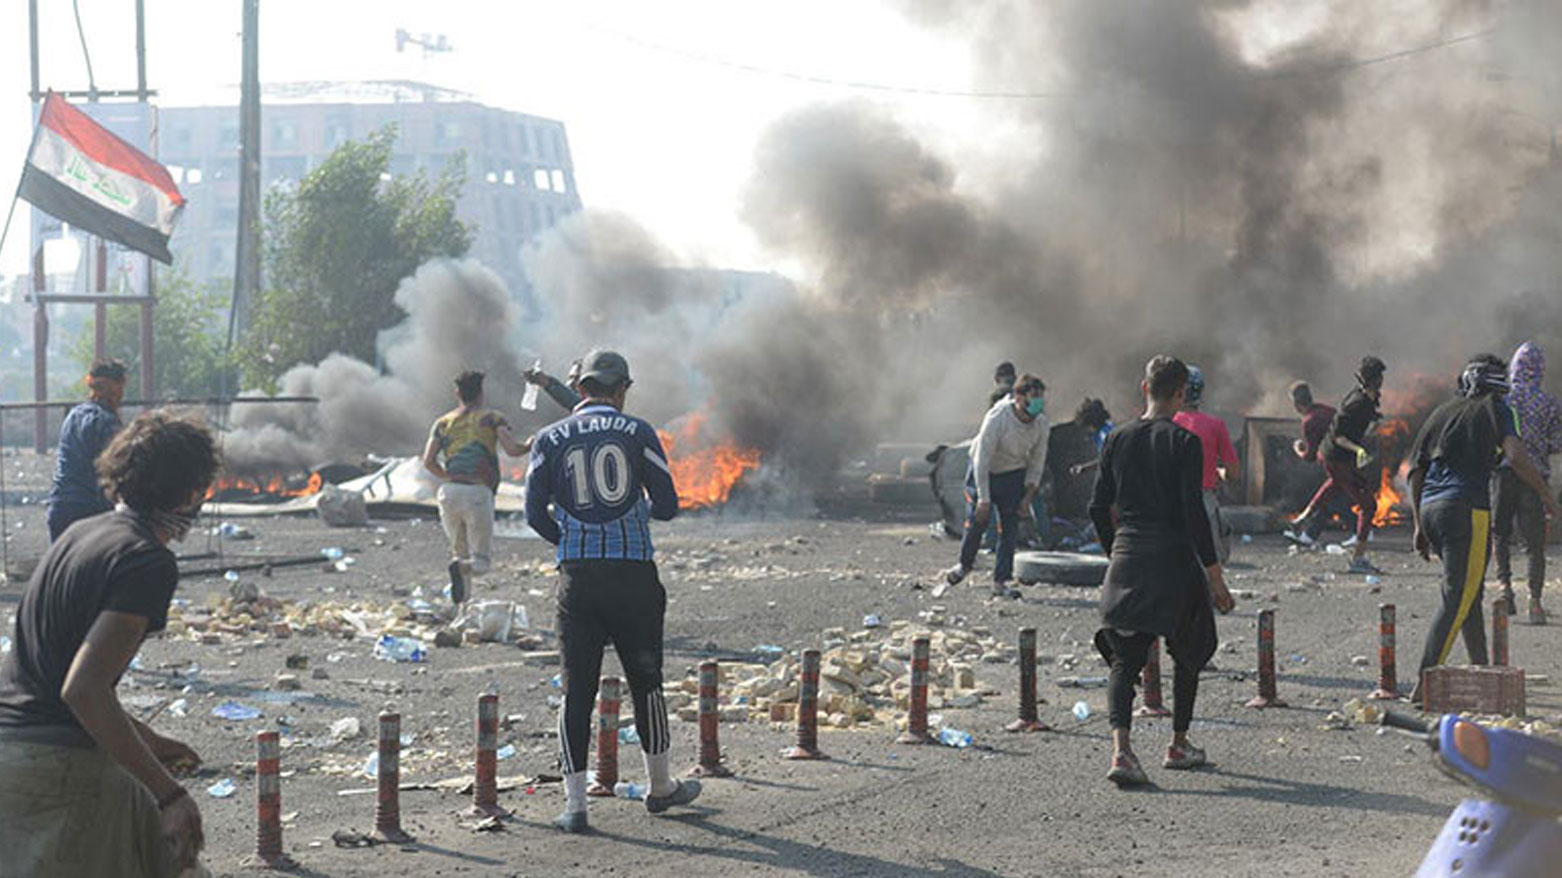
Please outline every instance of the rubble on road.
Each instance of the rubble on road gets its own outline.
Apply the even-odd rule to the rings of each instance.
[[[997,692],[979,683],[975,669],[979,663],[1012,663],[1018,659],[1015,646],[995,640],[987,629],[944,629],[925,632],[904,619],[849,633],[841,627],[823,630],[818,710],[821,724],[837,728],[897,727],[904,724],[911,684],[912,637],[928,632],[930,649],[928,708],[934,710],[975,707]],[[769,663],[722,662],[718,719],[723,722],[766,721],[789,724],[795,720],[800,684],[800,661],[796,655],[784,654]],[[683,681],[668,687],[667,708],[689,723],[697,720],[698,673],[693,669]],[[943,608],[934,608],[936,616],[944,616]]]

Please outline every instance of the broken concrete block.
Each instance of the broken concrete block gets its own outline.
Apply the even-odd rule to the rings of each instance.
[[[333,485],[325,485],[317,496],[317,511],[322,521],[333,527],[355,527],[367,525],[369,520],[365,499],[360,492],[344,490]]]

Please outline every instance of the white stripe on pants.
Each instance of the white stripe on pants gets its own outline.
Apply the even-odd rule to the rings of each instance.
[[[471,574],[480,575],[485,573],[490,569],[494,511],[494,493],[485,486],[455,482],[444,482],[438,489],[437,498],[441,521],[451,546],[453,559],[459,561]]]

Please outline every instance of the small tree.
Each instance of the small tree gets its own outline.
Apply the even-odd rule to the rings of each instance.
[[[336,351],[373,363],[376,335],[404,317],[392,298],[399,282],[431,257],[459,257],[470,248],[472,229],[456,217],[457,202],[465,178],[464,155],[456,154],[433,181],[423,171],[392,177],[388,171],[397,129],[391,124],[361,141],[344,143],[293,189],[276,189],[267,195],[263,258],[264,288],[252,306],[240,357],[246,385],[273,389],[277,377],[293,364],[316,362]]]
[[[158,270],[156,277],[156,304],[153,310],[154,376],[157,395],[162,398],[215,396],[221,392],[227,299],[218,280],[199,285],[181,270]],[[140,307],[111,304],[106,310],[105,355],[123,360],[131,367],[131,388],[135,388],[140,366]],[[72,346],[72,357],[81,365],[83,375],[94,360],[94,334],[90,330],[79,333]],[[230,393],[234,383],[230,375]],[[138,395],[133,389],[127,395]]]

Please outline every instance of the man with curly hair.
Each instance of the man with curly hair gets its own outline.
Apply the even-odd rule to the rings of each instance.
[[[203,843],[201,815],[171,769],[200,764],[189,746],[158,734],[125,712],[115,688],[147,635],[163,630],[178,579],[176,560],[166,543],[184,538],[220,465],[215,440],[202,424],[161,410],[142,414],[114,438],[97,460],[97,472],[117,508],[71,526],[50,546],[19,602],[13,635],[14,644],[0,668],[0,874],[59,878],[167,878],[194,864]]]

